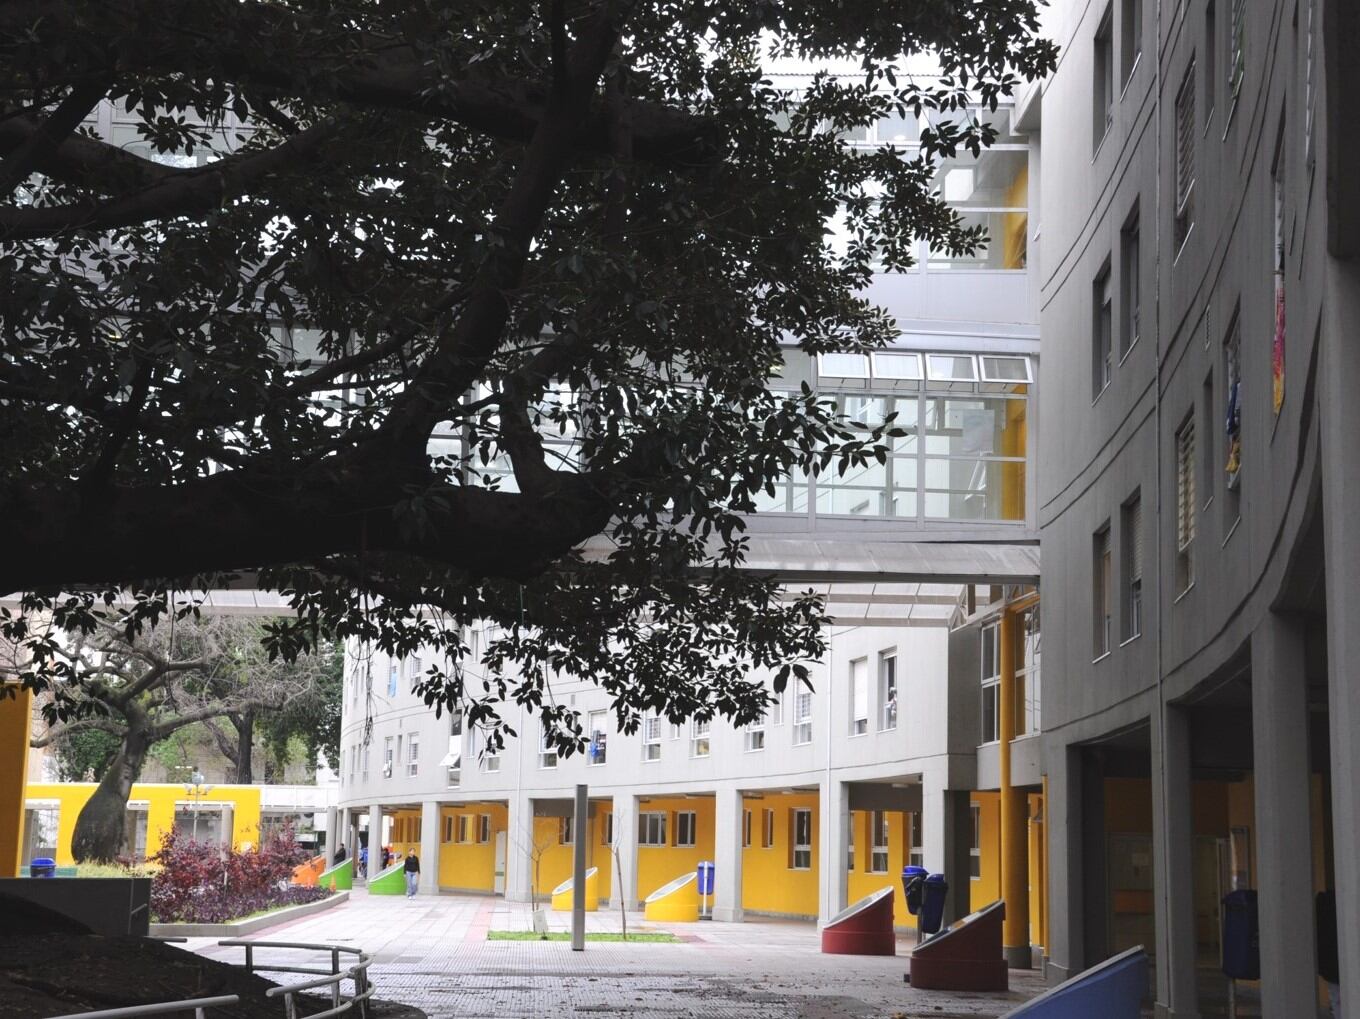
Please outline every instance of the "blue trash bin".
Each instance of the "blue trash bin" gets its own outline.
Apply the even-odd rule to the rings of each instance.
[[[710,861],[700,861],[697,866],[697,892],[703,896],[709,896],[714,894],[715,864]]]
[[[29,876],[32,878],[54,878],[57,870],[55,860],[51,858],[42,857],[33,859],[30,863],[29,868]]]
[[[1222,972],[1229,978],[1237,980],[1258,980],[1260,975],[1259,940],[1259,923],[1256,891],[1243,889],[1231,892],[1223,898]]]
[[[909,913],[914,916],[918,915],[921,909],[923,885],[929,871],[922,867],[910,865],[902,867],[902,880],[905,899]]]
[[[922,903],[919,926],[920,930],[927,934],[933,934],[939,931],[941,927],[948,886],[947,880],[943,874],[929,874],[923,883]]]

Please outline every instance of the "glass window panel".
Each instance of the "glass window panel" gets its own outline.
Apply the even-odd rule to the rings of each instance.
[[[925,498],[925,516],[931,519],[979,520],[1020,520],[1024,518],[1025,471],[1023,462],[1013,462],[959,458],[950,460],[930,459],[925,460],[926,485]]]
[[[984,355],[980,357],[981,367],[981,376],[984,381],[1001,382],[1020,382],[1027,383],[1032,381],[1028,358],[1021,356],[990,356]]]
[[[959,216],[963,227],[982,226],[988,239],[970,253],[957,255],[932,248],[927,254],[927,268],[937,270],[960,269],[991,270],[1020,270],[1026,268],[1028,235],[1027,213],[1023,211],[962,211]]]
[[[909,109],[904,116],[894,112],[880,119],[876,126],[878,142],[883,143],[901,145],[918,143],[920,136],[920,123],[914,114]]]
[[[839,353],[818,354],[818,372],[824,376],[847,378],[867,378],[869,374],[869,359],[867,354]]]
[[[925,451],[931,456],[1004,456],[1023,457],[1026,451],[1024,423],[1026,406],[1024,401],[993,397],[929,397],[926,401]]]
[[[880,426],[887,412],[887,399],[883,397],[851,394],[839,394],[836,398],[838,410],[854,424],[869,428]]]
[[[1026,209],[1028,204],[1027,151],[1010,149],[984,149],[977,158],[962,149],[956,157],[938,159],[932,183],[947,203],[959,209]]]
[[[817,513],[845,515],[878,516],[887,515],[886,479],[886,466],[872,461],[866,465],[849,468],[844,475],[839,475],[834,465],[817,477]]]
[[[913,459],[894,461],[894,467],[892,483],[889,493],[889,515],[901,518],[915,518],[919,511],[919,494],[917,490],[917,461]]]
[[[940,381],[976,381],[976,363],[971,355],[930,354],[927,358],[927,368],[930,379]]]
[[[915,353],[882,352],[871,354],[874,377],[887,379],[921,380],[923,376],[920,355]]]
[[[916,396],[895,398],[892,402],[892,409],[896,414],[893,426],[904,431],[905,435],[887,438],[887,443],[893,454],[915,454],[919,448],[919,425],[920,401]]]

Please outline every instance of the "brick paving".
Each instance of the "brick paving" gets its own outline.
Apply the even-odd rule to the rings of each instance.
[[[465,1019],[574,1016],[605,1019],[638,1016],[756,1019],[862,1019],[956,1019],[998,1016],[1042,989],[1037,973],[1012,970],[1010,993],[948,993],[914,990],[902,981],[912,941],[900,940],[898,957],[822,956],[814,924],[759,920],[743,923],[647,924],[638,913],[628,915],[629,930],[669,931],[684,939],[679,944],[587,942],[585,952],[572,952],[568,942],[486,941],[487,930],[530,930],[529,905],[476,896],[371,897],[357,887],[346,905],[256,933],[252,939],[336,943],[361,947],[375,958],[372,975],[380,997],[419,1007],[434,1019]],[[240,962],[243,950],[218,946],[214,939],[192,939],[185,947],[222,960]],[[616,932],[621,928],[617,910],[587,914],[587,931]],[[570,930],[570,914],[549,912],[551,930]],[[256,959],[299,962],[289,952],[260,950]]]

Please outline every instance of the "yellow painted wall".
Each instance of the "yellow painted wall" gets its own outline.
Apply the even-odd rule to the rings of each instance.
[[[979,808],[980,847],[980,877],[970,880],[969,909],[976,910],[1001,898],[1000,861],[1000,798],[997,792],[973,792],[970,798],[971,804]]]
[[[1026,464],[1022,462],[1006,462],[999,465],[1002,476],[1002,517],[1008,520],[1022,520],[1025,513]],[[1004,456],[1025,457],[1027,448],[1027,400],[1012,399],[1006,402],[1006,421],[1001,452]]]
[[[395,856],[399,854],[403,857],[414,852],[418,858],[420,851],[421,833],[421,809],[400,809],[389,813],[392,821],[387,844]]]
[[[1027,213],[1012,212],[1003,214],[1004,230],[1004,258],[1003,269],[1024,269],[1027,264]],[[1017,176],[1007,194],[1006,205],[1014,207],[1028,207],[1028,175],[1027,168]]]
[[[498,803],[481,803],[458,807],[441,808],[439,841],[438,884],[442,888],[491,892],[494,888],[495,854],[496,833],[508,830],[506,805]],[[490,815],[490,837],[484,844],[476,842],[478,821],[477,817],[483,814]],[[475,841],[464,843],[456,841],[459,833],[459,819],[463,815],[471,815],[471,838]]]
[[[71,866],[75,862],[71,853],[72,836],[78,815],[96,788],[96,783],[29,783],[25,792],[28,801],[58,801],[58,829],[57,866]],[[245,844],[258,845],[261,810],[261,791],[259,786],[215,785],[202,799],[204,814],[212,809],[209,804],[229,802],[233,805],[232,844],[238,848]],[[152,855],[158,851],[165,834],[172,829],[177,804],[190,804],[183,785],[138,783],[132,787],[130,800],[147,802],[147,855]]]
[[[13,697],[0,693],[0,762],[0,877],[19,876],[23,851],[25,796],[29,751],[30,732],[32,727],[32,692],[15,688]]]
[[[847,902],[853,903],[886,887],[894,888],[894,922],[896,926],[915,929],[916,921],[907,908],[901,881],[901,871],[907,860],[907,813],[887,811],[888,837],[888,859],[886,872],[876,873],[869,870],[872,860],[871,811],[851,811],[855,856],[853,868],[848,875]]]
[[[612,814],[611,810],[600,809],[591,820],[592,848],[588,853],[588,859],[593,860],[589,865],[598,867],[597,888],[599,896],[603,899],[610,899],[615,869],[615,863],[611,848],[604,839],[607,832],[607,820]]]
[[[638,813],[663,812],[668,813],[666,846],[638,846],[638,899],[644,899],[654,891],[682,874],[695,871],[700,860],[714,860],[715,803],[712,797],[692,798],[656,798],[639,801]],[[677,830],[675,814],[684,811],[694,812],[696,816],[695,843],[694,847],[680,847],[675,845]],[[636,816],[631,823],[637,824]]]
[[[759,799],[746,798],[744,808],[753,812],[752,845],[743,850],[743,874],[742,907],[751,912],[814,917],[818,914],[818,877],[820,845],[818,795],[814,793],[768,794]],[[804,808],[812,810],[812,864],[809,870],[793,870],[790,866],[790,811]],[[774,843],[770,849],[762,848],[762,812],[765,808],[775,810]]]

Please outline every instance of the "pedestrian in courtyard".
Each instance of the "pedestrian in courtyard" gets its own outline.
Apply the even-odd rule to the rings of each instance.
[[[415,896],[417,888],[418,878],[420,871],[420,864],[417,855],[413,851],[407,854],[403,867],[406,887],[406,897],[410,898]]]
[[[333,857],[333,865],[337,865],[343,862],[347,859],[347,851],[344,844],[340,844]]]

